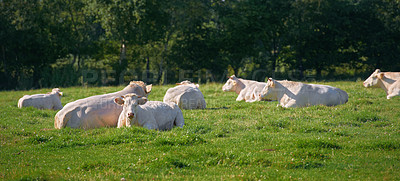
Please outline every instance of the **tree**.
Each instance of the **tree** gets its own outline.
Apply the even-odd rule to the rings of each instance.
[[[17,81],[22,83],[26,78],[33,80],[24,82],[21,88],[39,87],[46,81],[41,75],[41,71],[49,67],[51,63],[55,62],[57,58],[65,56],[67,51],[63,45],[63,39],[59,38],[61,34],[65,31],[64,27],[58,22],[57,10],[52,8],[52,6],[40,1],[1,1],[2,20],[7,27],[3,28],[1,35],[7,35],[2,37],[4,44],[1,45],[3,57],[2,65],[4,74],[8,74],[6,76],[11,87],[18,87]],[[31,85],[27,84],[31,81]]]

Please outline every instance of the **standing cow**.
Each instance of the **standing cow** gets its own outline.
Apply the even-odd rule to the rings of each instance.
[[[178,86],[168,89],[164,97],[163,102],[172,102],[176,104],[182,109],[205,109],[206,107],[206,103],[203,95],[199,88],[198,84],[191,83],[190,81],[184,81],[180,83],[177,83]]]
[[[348,94],[344,91],[338,88],[333,87],[325,85],[309,84],[304,84],[299,82],[285,81],[277,81],[271,78],[269,78],[267,82],[267,86],[263,89],[260,96],[263,97],[269,96],[276,97],[279,103],[278,105],[286,108],[291,107],[303,107],[315,105],[320,105],[333,106],[343,104],[348,101]]]
[[[179,107],[174,103],[166,103],[158,101],[147,101],[147,97],[142,97],[135,94],[128,94],[114,99],[115,103],[123,107],[123,109],[119,117],[118,122],[118,128],[125,127],[130,127],[133,125],[148,128],[146,129],[165,130],[171,130],[174,126],[183,127],[184,123],[184,119],[181,111]]]
[[[56,88],[52,89],[52,92],[45,94],[25,95],[21,98],[20,98],[18,102],[18,106],[19,108],[26,107],[34,107],[40,109],[44,109],[59,110],[63,108],[62,104],[61,103],[61,97],[63,94],[60,90],[59,88]]]
[[[385,91],[387,95],[387,99],[389,99],[395,96],[399,96],[400,94],[400,72],[382,72],[378,69],[376,69],[363,83],[364,87],[368,88],[371,87],[381,87]]]
[[[60,129],[66,127],[87,129],[103,127],[117,127],[118,118],[122,110],[122,107],[115,104],[114,99],[123,95],[131,93],[134,93],[141,96],[147,96],[151,91],[152,85],[147,85],[141,81],[131,81],[129,85],[122,90],[117,92],[101,95],[92,96],[87,98],[77,100],[69,103],[65,105],[63,109],[59,111],[56,115],[54,124],[55,128]]]

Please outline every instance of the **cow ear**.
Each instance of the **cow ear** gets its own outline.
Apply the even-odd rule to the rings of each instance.
[[[235,81],[233,81],[233,85],[236,85],[238,83]]]
[[[271,87],[275,87],[275,81],[271,81]]]
[[[63,96],[63,92],[58,92],[59,97],[60,96]]]
[[[114,99],[114,102],[117,104],[122,106],[124,104],[124,100],[122,98],[118,97]],[[122,95],[121,97],[123,97]]]
[[[377,75],[378,79],[383,79],[384,77],[384,73],[380,73]]]
[[[199,84],[195,84],[196,87],[199,88]]]
[[[138,104],[141,105],[145,104],[148,100],[146,97],[142,97],[138,99]]]
[[[152,84],[148,85],[146,87],[146,93],[150,93],[152,89]]]
[[[180,83],[176,83],[176,85],[183,85]]]
[[[268,78],[268,82],[270,82],[270,87],[275,87],[275,83],[273,79],[272,78]]]

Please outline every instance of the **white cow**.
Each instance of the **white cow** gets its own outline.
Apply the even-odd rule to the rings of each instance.
[[[385,90],[385,91],[387,95],[387,99],[389,99],[395,96],[399,96],[400,94],[400,72],[382,72],[378,69],[376,69],[370,76],[370,77],[366,79],[363,83],[364,86],[368,88],[369,87],[380,87]]]
[[[40,109],[46,109],[59,110],[63,108],[62,104],[61,103],[61,97],[63,94],[60,90],[59,88],[56,88],[52,89],[52,92],[45,94],[25,95],[21,98],[20,98],[18,102],[18,106],[19,108],[26,107],[34,107]]]
[[[194,84],[189,81],[184,81],[180,83],[177,83],[178,86],[168,89],[164,97],[163,102],[172,102],[176,104],[182,109],[205,109],[206,107],[206,103],[203,95],[199,88],[199,84]]]
[[[115,103],[123,107],[123,110],[120,115],[118,121],[118,128],[125,127],[130,127],[133,125],[148,128],[146,129],[165,130],[171,130],[174,126],[183,127],[184,123],[184,119],[181,111],[177,104],[173,103],[166,103],[158,101],[147,101],[147,97],[142,97],[135,94],[128,94],[114,99]]]
[[[88,129],[103,127],[117,127],[118,118],[122,110],[122,107],[115,104],[114,99],[123,95],[131,93],[134,93],[141,96],[147,96],[151,91],[152,85],[147,85],[141,81],[131,81],[129,85],[122,90],[117,92],[101,95],[92,96],[87,98],[77,100],[69,103],[65,105],[63,109],[59,111],[56,115],[54,124],[55,128],[60,129],[66,127]]]
[[[379,82],[378,75],[381,74],[385,76],[387,78],[394,80],[399,80],[400,78],[400,72],[381,72],[381,70],[380,69],[376,69],[363,83],[364,87],[368,88],[371,87],[381,87],[380,83]]]
[[[240,101],[244,100],[247,102],[252,102],[264,100],[277,100],[272,97],[268,97],[262,98],[259,95],[263,89],[266,85],[266,83],[262,82],[260,82],[238,78],[234,75],[231,75],[225,84],[221,89],[225,92],[231,91],[229,92],[236,92],[238,95],[236,101]]]
[[[278,106],[281,106],[286,108],[291,107],[304,107],[314,105],[320,105],[333,106],[343,104],[348,101],[348,94],[344,91],[338,88],[333,87],[325,85],[309,84],[304,84],[299,82],[285,81],[277,81],[271,78],[269,78],[267,82],[267,86],[263,90],[260,96],[262,97],[269,96],[276,97],[279,102]]]

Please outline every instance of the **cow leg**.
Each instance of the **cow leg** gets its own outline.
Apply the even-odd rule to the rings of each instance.
[[[297,107],[298,106],[296,102],[297,101],[293,99],[289,101],[282,107],[288,108]]]
[[[245,99],[240,95],[239,95],[236,100],[237,101],[241,101]]]
[[[396,96],[400,96],[400,93],[394,94],[396,93],[393,93],[389,95],[388,94],[387,99],[390,99]]]
[[[245,96],[244,91],[241,91],[238,96],[236,100],[236,101],[240,101],[245,100]]]
[[[400,89],[399,88],[395,88],[390,91],[391,93],[387,96],[387,100],[388,99],[392,98],[396,96],[400,96]]]
[[[154,125],[156,124],[151,123],[151,121],[148,122],[143,125],[144,128],[150,129],[148,130],[153,130],[158,129],[158,126]]]

